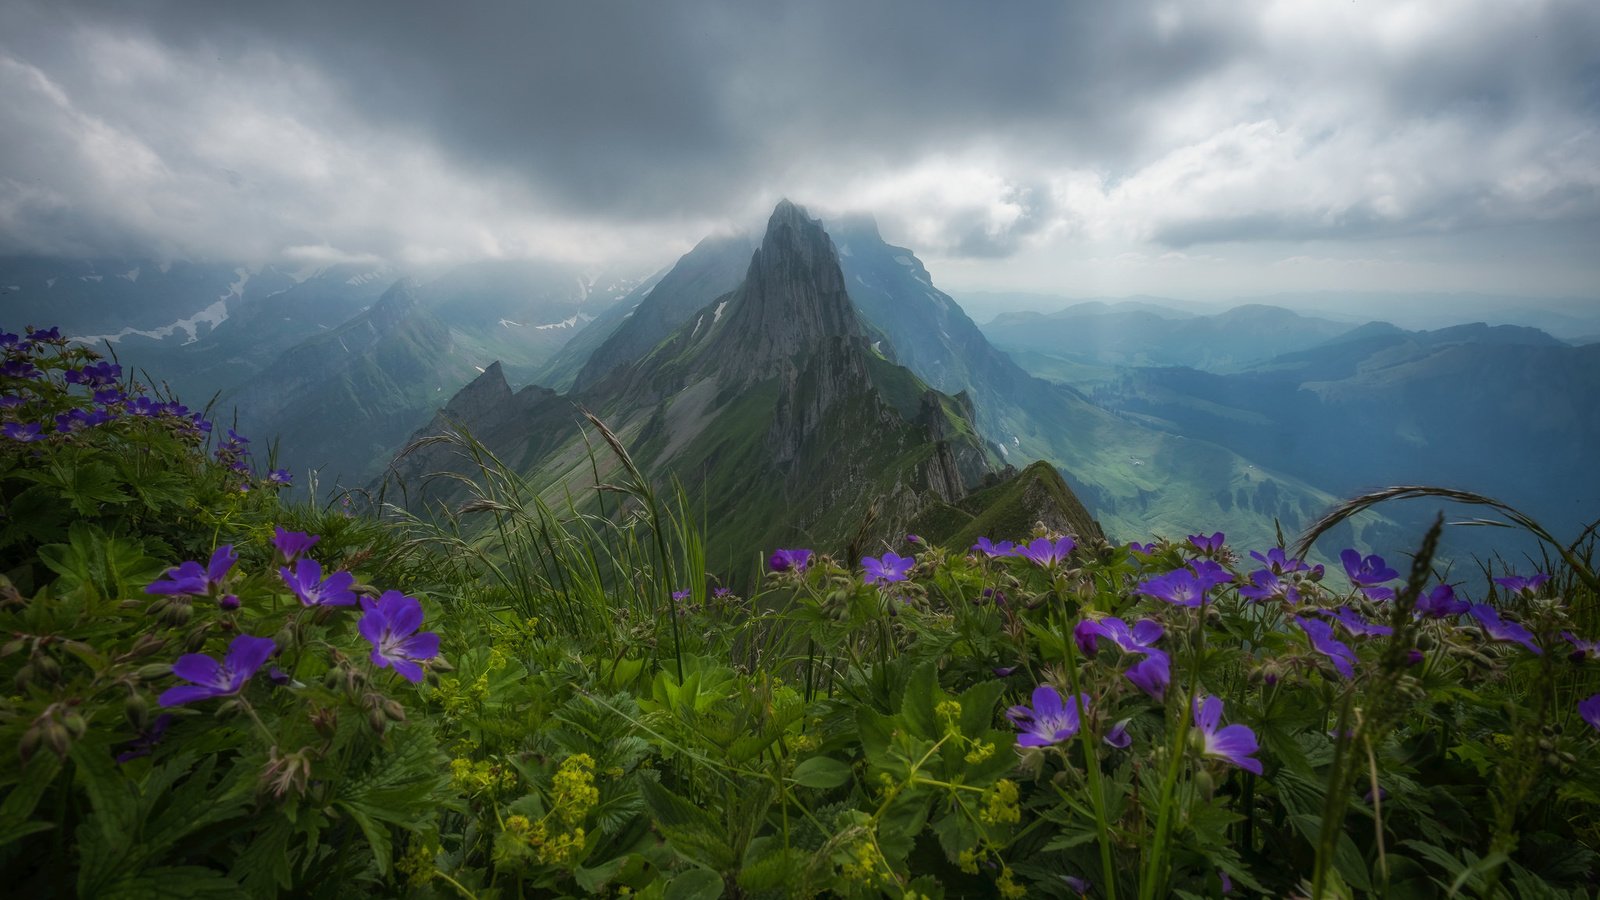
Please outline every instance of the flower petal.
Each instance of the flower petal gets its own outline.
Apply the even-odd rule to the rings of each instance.
[[[172,665],[172,673],[178,677],[196,684],[216,686],[222,683],[222,665],[215,659],[205,654],[184,654]]]

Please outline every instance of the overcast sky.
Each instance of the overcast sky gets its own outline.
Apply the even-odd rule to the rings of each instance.
[[[1018,289],[1086,296],[1145,292],[1198,297],[1321,289],[1476,290],[1545,295],[1600,295],[1600,2],[1519,0],[952,3],[936,2],[473,2],[82,2],[5,0],[0,15],[0,253],[155,256],[247,262],[382,259],[406,267],[498,256],[665,262],[713,228],[755,223],[783,195],[820,212],[872,211],[889,239],[915,248],[945,289]]]

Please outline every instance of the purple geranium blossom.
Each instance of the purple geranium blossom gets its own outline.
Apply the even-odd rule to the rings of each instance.
[[[1393,629],[1388,626],[1373,624],[1369,622],[1358,613],[1346,606],[1341,606],[1334,610],[1320,610],[1323,614],[1339,622],[1351,636],[1385,636],[1393,634]]]
[[[1076,876],[1068,875],[1063,875],[1062,878],[1068,889],[1081,897],[1086,897],[1089,892],[1092,888],[1093,884],[1090,880]]]
[[[1188,542],[1203,554],[1209,555],[1219,551],[1224,547],[1225,535],[1221,532],[1216,532],[1209,536],[1203,535],[1188,535]]]
[[[347,571],[337,571],[323,580],[321,564],[314,559],[301,557],[296,563],[293,571],[286,567],[280,568],[280,573],[286,584],[304,606],[346,606],[355,605],[357,601],[356,595],[350,589],[355,577]]]
[[[1254,602],[1264,602],[1275,599],[1283,599],[1293,604],[1298,604],[1301,598],[1295,586],[1281,578],[1279,573],[1270,568],[1264,568],[1251,573],[1251,584],[1238,587],[1238,595]]]
[[[127,398],[123,391],[115,387],[109,387],[96,390],[93,394],[93,399],[95,403],[105,406],[115,405],[124,401]]]
[[[195,561],[185,561],[178,566],[168,569],[163,579],[153,582],[144,589],[149,594],[202,596],[215,592],[239,557],[231,545],[224,545],[215,550],[205,568]]]
[[[307,551],[313,546],[320,541],[320,536],[313,535],[303,532],[289,532],[280,525],[275,525],[275,532],[271,542],[286,561],[294,559]]]
[[[237,693],[276,650],[273,639],[241,634],[233,640],[222,663],[205,654],[184,654],[172,666],[173,674],[193,684],[172,687],[159,696],[158,703],[163,708]]]
[[[161,713],[132,740],[123,745],[123,749],[114,757],[117,763],[122,764],[141,757],[148,756],[162,739],[166,731],[175,719],[175,715],[168,713]]]
[[[6,422],[0,429],[7,438],[24,443],[39,441],[45,439],[41,432],[41,424],[36,422],[25,423],[13,422]]]
[[[270,485],[279,486],[288,486],[292,485],[292,475],[288,470],[280,468],[270,471],[266,479]]]
[[[1415,607],[1416,612],[1426,617],[1439,619],[1450,618],[1466,613],[1471,605],[1467,602],[1456,598],[1452,587],[1447,584],[1440,584],[1424,595],[1418,598]]]
[[[1596,729],[1600,731],[1600,692],[1580,702],[1578,706],[1580,717]]]
[[[687,589],[672,591],[670,597],[675,601],[682,601],[689,598],[692,592]]]
[[[1322,565],[1307,565],[1291,556],[1279,546],[1268,550],[1265,557],[1255,551],[1250,551],[1250,556],[1256,557],[1257,561],[1279,575],[1289,575],[1294,572],[1309,572],[1315,575],[1322,575]]]
[[[396,590],[384,591],[377,601],[363,600],[364,613],[358,624],[358,632],[372,644],[371,662],[378,667],[392,668],[411,683],[422,681],[423,673],[420,663],[438,656],[439,636],[432,632],[417,633],[423,622],[424,614],[419,601]]]
[[[1493,579],[1494,583],[1500,586],[1510,593],[1535,594],[1546,583],[1550,580],[1550,575],[1543,573],[1537,573],[1528,577],[1512,575]]]
[[[892,552],[887,552],[880,558],[866,557],[861,560],[864,571],[864,582],[869,585],[877,583],[885,585],[906,580],[907,574],[915,562],[914,558],[901,557]]]
[[[1198,559],[1190,562],[1189,566],[1195,573],[1203,592],[1207,592],[1216,586],[1234,581],[1234,575],[1226,570],[1220,563],[1209,559]]]
[[[1192,569],[1180,568],[1145,580],[1138,585],[1137,592],[1147,596],[1180,606],[1195,607],[1202,605],[1205,601],[1205,593],[1208,587]]]
[[[114,384],[122,375],[121,366],[107,361],[102,361],[84,366],[81,370],[68,369],[64,375],[64,380],[70,384],[83,384],[98,388]]]
[[[1203,757],[1220,759],[1258,775],[1263,771],[1262,763],[1251,756],[1260,749],[1255,735],[1247,726],[1236,724],[1218,729],[1223,711],[1223,701],[1214,694],[1202,700],[1196,698],[1193,713],[1193,722],[1203,736],[1204,742],[1202,753]]]
[[[1341,552],[1340,558],[1349,580],[1361,590],[1363,594],[1374,600],[1393,600],[1394,594],[1392,589],[1377,587],[1383,583],[1397,579],[1400,575],[1397,571],[1387,566],[1383,558],[1375,554],[1363,557],[1355,549],[1347,549]]]
[[[1135,542],[1131,542],[1128,546],[1129,550],[1146,556],[1155,554],[1157,550],[1157,544],[1153,542],[1142,544]]]
[[[769,567],[773,572],[782,572],[789,571],[802,572],[806,570],[812,553],[811,549],[780,549],[774,551],[768,559]]]
[[[971,549],[983,553],[992,558],[1013,556],[1018,555],[1016,545],[1010,541],[993,542],[987,537],[979,537]]]
[[[1293,617],[1293,621],[1302,629],[1309,639],[1314,650],[1328,657],[1337,671],[1346,679],[1354,676],[1354,667],[1357,657],[1350,647],[1334,637],[1332,625],[1319,619]]]
[[[144,417],[153,417],[160,414],[162,405],[143,395],[134,398],[128,403],[127,411],[134,415]]]
[[[1063,536],[1053,541],[1047,538],[1037,538],[1017,549],[1017,554],[1042,567],[1051,567],[1066,561],[1076,546],[1075,542],[1070,536]]]
[[[8,360],[0,365],[0,376],[28,379],[36,379],[40,377],[40,372],[32,363],[24,360]]]
[[[1116,749],[1125,749],[1131,745],[1132,740],[1126,727],[1130,720],[1126,719],[1114,723],[1102,740],[1108,745]]]
[[[1497,610],[1490,606],[1480,604],[1469,607],[1468,614],[1479,623],[1486,635],[1497,641],[1506,641],[1519,643],[1535,654],[1542,652],[1534,642],[1532,634],[1524,627],[1518,623],[1502,620]]]
[[[1103,637],[1113,642],[1124,652],[1141,653],[1150,649],[1151,645],[1163,636],[1164,630],[1160,623],[1151,619],[1141,620],[1130,628],[1123,619],[1115,617],[1107,617],[1102,619],[1083,619],[1074,629],[1074,637],[1081,650],[1086,654],[1092,654],[1097,650],[1098,638]]]
[[[0,351],[8,352],[15,351],[25,351],[29,349],[28,344],[17,334],[4,331],[0,331]]]
[[[1600,641],[1582,639],[1569,631],[1563,631],[1560,636],[1575,647],[1570,657],[1575,661],[1581,661],[1587,659],[1600,659]]]
[[[1040,685],[1032,693],[1032,708],[1019,705],[1008,710],[1007,717],[1021,732],[1017,738],[1019,746],[1036,747],[1050,746],[1069,740],[1078,733],[1080,726],[1079,704],[1087,712],[1089,704],[1088,694],[1080,694],[1064,700],[1053,686]]]
[[[1170,660],[1166,652],[1149,647],[1146,651],[1146,658],[1127,670],[1125,677],[1148,696],[1157,701],[1162,701],[1170,681]]]

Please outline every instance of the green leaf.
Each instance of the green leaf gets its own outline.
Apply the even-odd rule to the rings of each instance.
[[[795,782],[806,787],[820,789],[829,789],[838,787],[848,782],[852,776],[852,768],[849,764],[827,757],[814,757],[801,762],[796,768],[792,777]]]
[[[23,771],[19,782],[0,804],[0,846],[10,843],[27,835],[54,827],[52,823],[40,821],[28,821],[42,796],[51,785],[61,767],[61,762],[53,753],[44,752],[35,754]]]
[[[724,886],[722,878],[716,873],[707,869],[696,868],[677,875],[665,886],[664,897],[668,900],[716,900],[723,894]]]

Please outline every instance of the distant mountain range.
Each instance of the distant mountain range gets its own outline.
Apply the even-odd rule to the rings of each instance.
[[[1586,405],[1600,381],[1600,347],[1575,347],[1533,327],[1470,325],[1421,331],[1253,304],[1221,312],[1154,298],[1084,301],[1052,313],[1004,313],[980,329],[909,249],[888,244],[866,216],[821,223],[785,202],[760,233],[709,237],[670,267],[648,277],[528,263],[473,263],[422,281],[367,267],[339,266],[312,272],[124,261],[0,261],[0,322],[63,321],[79,336],[114,336],[117,354],[197,404],[221,390],[218,418],[255,437],[258,456],[276,435],[281,466],[321,470],[322,487],[367,485],[410,439],[465,427],[549,500],[562,500],[614,475],[581,411],[599,415],[654,478],[684,485],[726,561],[785,542],[840,547],[870,518],[880,539],[909,526],[960,541],[974,529],[1025,529],[1041,519],[1125,539],[1225,529],[1237,544],[1268,547],[1357,490],[1403,481],[1447,484],[1498,496],[1566,530],[1600,507],[1595,475],[1585,458],[1600,436]],[[443,444],[427,444],[394,463],[412,509],[460,501],[461,491],[427,475],[466,468]],[[1402,553],[1417,539],[1420,513],[1365,515],[1327,538],[1327,544]]]

